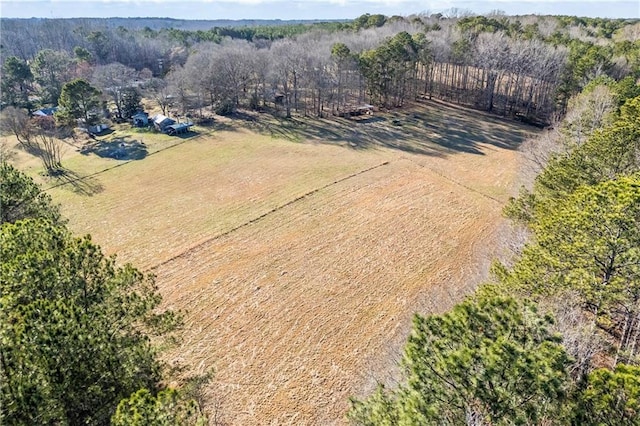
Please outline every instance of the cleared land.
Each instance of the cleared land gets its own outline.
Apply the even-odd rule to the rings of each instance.
[[[187,311],[181,343],[166,358],[185,365],[195,374],[215,368],[215,377],[207,392],[209,409],[218,408],[223,420],[233,425],[270,424],[343,424],[349,396],[369,391],[377,380],[393,380],[395,363],[415,311],[441,311],[460,299],[481,278],[494,251],[502,206],[510,193],[518,170],[518,146],[532,129],[440,104],[417,105],[411,115],[378,114],[362,122],[311,120],[289,123],[261,116],[219,121],[215,130],[177,142],[165,136],[146,143],[158,153],[125,163],[93,157],[73,154],[63,163],[83,180],[49,190],[62,204],[74,231],[91,234],[105,250],[155,273],[166,305]]]

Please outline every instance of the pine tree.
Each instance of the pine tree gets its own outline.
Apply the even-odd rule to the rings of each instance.
[[[551,318],[539,315],[534,304],[519,303],[514,299],[494,294],[484,289],[477,297],[464,301],[445,314],[425,317],[418,315],[414,316],[413,329],[405,349],[404,362],[407,384],[389,395],[381,388],[367,401],[354,400],[350,417],[357,423],[365,425],[383,424],[420,425],[452,425],[463,424],[470,419],[493,424],[513,424],[538,423],[544,420],[563,416],[562,407],[569,383],[566,368],[569,361],[558,337],[550,331]]]

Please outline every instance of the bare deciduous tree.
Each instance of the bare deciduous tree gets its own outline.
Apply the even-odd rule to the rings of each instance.
[[[595,318],[591,318],[585,313],[583,307],[576,301],[580,300],[578,296],[569,294],[559,298],[551,298],[545,301],[553,313],[556,319],[555,326],[558,331],[563,337],[563,346],[574,361],[571,365],[571,375],[575,378],[579,378],[588,373],[594,368],[594,357],[605,352],[609,346],[604,335],[597,329]]]
[[[615,96],[611,89],[605,85],[599,85],[589,90],[584,91],[570,100],[563,124],[563,133],[567,139],[567,143],[572,147],[582,145],[593,132],[595,130],[607,124],[611,121],[611,114],[614,110],[616,106]]]
[[[0,120],[0,125],[3,132],[9,133],[14,135],[18,141],[21,148],[27,152],[39,158],[48,174],[53,175],[59,172],[62,167],[61,160],[65,144],[62,140],[63,134],[61,129],[57,129],[53,117],[38,117],[30,118],[24,110],[8,107],[2,113]],[[2,147],[3,156],[7,154],[7,147]]]
[[[169,90],[167,82],[163,79],[159,78],[152,78],[146,82],[144,86],[144,92],[147,97],[155,101],[162,112],[162,114],[166,115],[171,104],[173,99]]]
[[[125,94],[128,88],[132,88],[137,77],[136,70],[125,66],[119,63],[112,63],[110,64],[96,67],[94,71],[92,80],[97,87],[110,96],[116,108],[116,117],[122,119],[127,119],[130,117],[123,117],[124,104],[125,100]]]
[[[185,115],[191,106],[191,92],[193,87],[188,77],[187,69],[187,63],[184,68],[180,66],[172,68],[166,79],[168,86],[169,95],[173,100],[170,105],[178,104],[180,107],[180,113]]]
[[[35,135],[32,139],[28,151],[40,159],[48,175],[54,175],[59,174],[62,169],[61,159],[65,145],[62,139],[63,134],[63,130],[57,128],[53,117],[38,117],[33,119],[33,125],[35,129]]]
[[[0,116],[0,130],[6,134],[11,134],[15,136],[20,144],[25,148],[29,146],[34,135],[34,128],[31,122],[31,119],[25,110],[9,106],[3,110]]]
[[[39,92],[42,102],[46,104],[57,105],[58,99],[64,84],[72,79],[75,71],[75,67],[70,55],[65,51],[56,51],[49,49],[44,49],[37,54],[31,66],[35,79],[39,86]]]

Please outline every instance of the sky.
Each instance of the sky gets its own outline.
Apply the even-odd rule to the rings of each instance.
[[[640,0],[421,0],[218,0],[70,0],[0,0],[0,17],[15,18],[127,17],[168,17],[182,19],[352,19],[364,13],[405,16],[420,13],[438,13],[456,8],[482,14],[497,10],[504,11],[507,15],[546,14],[617,18],[640,18]]]

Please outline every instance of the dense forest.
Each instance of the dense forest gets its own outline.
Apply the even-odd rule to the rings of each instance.
[[[566,17],[458,14],[401,17],[366,14],[350,22],[332,22],[221,26],[193,29],[124,20],[2,20],[1,83],[2,131],[15,135],[23,148],[39,156],[50,174],[59,166],[54,140],[67,137],[78,123],[90,125],[107,119],[128,120],[146,102],[169,116],[200,118],[247,109],[266,110],[287,118],[297,115],[325,116],[349,114],[365,104],[388,110],[433,97],[546,127],[540,139],[529,143],[526,154],[540,173],[504,210],[530,237],[511,258],[495,262],[491,281],[446,314],[415,317],[402,362],[403,381],[395,388],[381,385],[369,398],[353,399],[349,417],[354,424],[372,425],[447,424],[529,424],[640,425],[640,21]],[[180,313],[159,310],[161,300],[152,277],[104,255],[89,237],[74,238],[49,195],[3,159],[0,174],[0,280],[0,424],[204,424],[209,420],[199,407],[199,388],[208,378],[196,376],[178,391],[166,385],[167,370],[157,353],[180,328]],[[29,118],[36,109],[59,106],[54,118]]]

